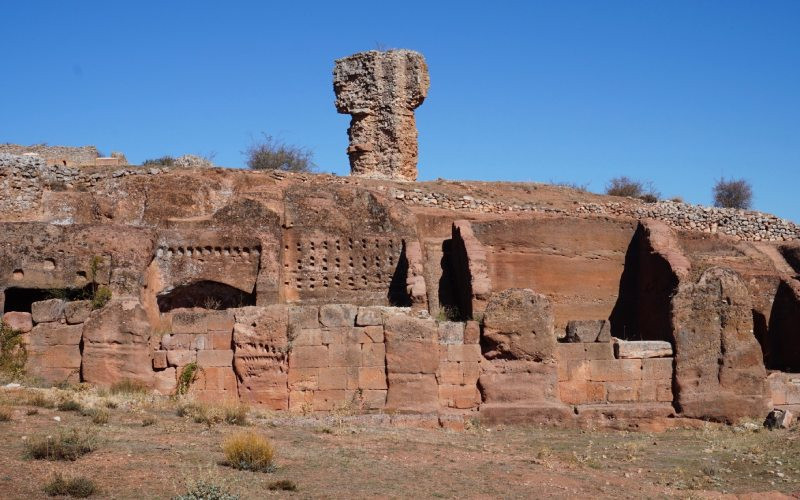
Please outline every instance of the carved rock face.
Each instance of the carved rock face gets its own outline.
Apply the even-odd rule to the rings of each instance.
[[[391,50],[386,52],[376,51],[362,52],[336,61],[334,72],[334,86],[337,112],[353,115],[348,132],[350,141],[348,149],[352,175],[414,181],[417,176],[418,147],[414,111],[426,97],[430,82],[426,63],[421,53],[405,50]]]

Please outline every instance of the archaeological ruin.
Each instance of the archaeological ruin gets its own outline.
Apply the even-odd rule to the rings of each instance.
[[[544,184],[443,181],[411,183],[416,179],[417,137],[413,111],[424,100],[429,84],[424,58],[410,51],[370,51],[335,62],[336,110],[353,115],[350,133],[351,177],[235,169],[52,164],[40,156],[0,153],[0,304],[5,324],[24,333],[28,375],[47,383],[84,382],[105,387],[123,380],[136,380],[163,394],[174,394],[187,367],[197,368],[187,393],[204,401],[238,400],[290,412],[328,412],[345,406],[388,419],[449,427],[474,418],[493,423],[549,423],[565,426],[689,418],[733,422],[744,417],[764,418],[772,408],[798,409],[800,394],[800,230],[794,223],[761,213],[602,196]]]

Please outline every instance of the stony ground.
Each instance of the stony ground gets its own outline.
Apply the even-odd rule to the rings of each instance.
[[[246,426],[200,423],[190,416],[178,416],[179,402],[142,395],[104,394],[94,390],[0,390],[0,406],[12,419],[0,423],[0,499],[47,498],[42,489],[55,472],[92,479],[100,489],[97,498],[170,498],[183,493],[196,482],[211,482],[245,499],[278,496],[341,498],[347,497],[428,498],[676,497],[681,498],[718,497],[717,493],[800,492],[800,434],[797,430],[767,431],[755,426],[726,427],[708,423],[700,430],[672,430],[661,433],[473,426],[462,432],[366,425],[365,419],[342,414],[326,417],[293,417],[250,410]],[[245,429],[263,433],[275,444],[277,471],[268,473],[238,471],[222,465],[221,443],[227,436]],[[36,460],[25,457],[25,443],[42,435],[57,435],[60,429],[83,428],[97,439],[97,449],[73,462]],[[91,416],[41,406],[31,397],[38,392],[47,401],[77,400],[85,408],[103,408],[109,417],[107,423],[95,424]],[[270,491],[269,484],[284,479],[295,482],[297,492]],[[205,407],[212,415],[216,408]],[[143,427],[145,419],[154,423]]]

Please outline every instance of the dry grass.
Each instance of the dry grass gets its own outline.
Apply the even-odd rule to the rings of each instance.
[[[196,423],[201,423],[212,426],[223,422],[232,425],[248,425],[249,406],[243,403],[238,403],[230,402],[225,404],[219,405],[197,402],[185,402],[178,406],[177,415],[183,417],[189,417]]]
[[[223,452],[225,456],[225,465],[242,470],[265,472],[270,472],[274,470],[273,460],[274,452],[273,448],[269,440],[265,437],[259,434],[252,432],[241,432],[233,435],[226,439],[222,446]]]
[[[11,409],[7,408],[0,408],[0,422],[8,422],[12,420],[12,413]]]
[[[139,381],[129,379],[125,379],[112,385],[110,389],[111,394],[118,395],[118,394],[129,395],[135,395],[146,394],[149,392],[149,388],[143,383]]]
[[[57,472],[51,481],[43,488],[45,493],[51,496],[68,496],[74,498],[86,498],[94,494],[97,489],[93,481],[83,477],[70,477],[66,478]]]
[[[26,456],[33,459],[57,460],[74,461],[97,448],[97,441],[96,437],[91,431],[74,428],[73,429],[62,431],[55,437],[50,435],[37,437],[25,442]]]

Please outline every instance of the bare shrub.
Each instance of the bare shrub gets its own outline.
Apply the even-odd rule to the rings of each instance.
[[[714,206],[724,208],[749,209],[752,203],[753,194],[751,185],[747,180],[743,179],[726,180],[722,177],[715,185],[713,189]]]
[[[0,408],[0,422],[7,422],[12,420],[12,413],[10,409],[8,408]]]
[[[626,176],[620,176],[610,180],[606,187],[606,195],[637,198],[649,203],[653,203],[658,201],[660,197],[660,193],[656,190],[652,182],[645,183],[641,181],[634,180]]]
[[[288,145],[268,134],[263,134],[263,141],[252,144],[244,153],[247,157],[247,164],[249,168],[256,170],[277,170],[293,172],[312,172],[316,166],[312,160],[313,154],[309,149]]]

